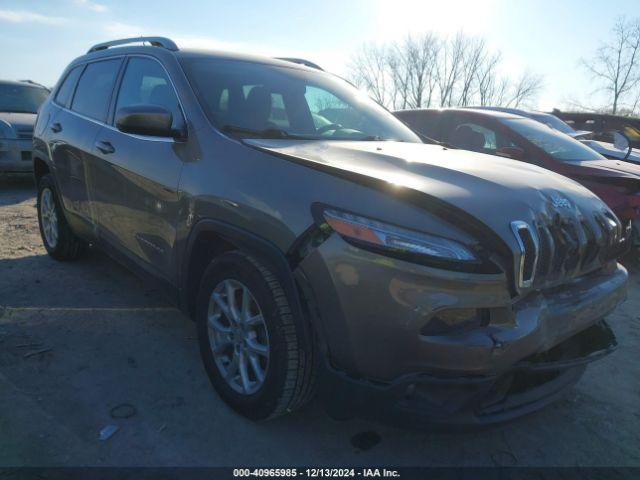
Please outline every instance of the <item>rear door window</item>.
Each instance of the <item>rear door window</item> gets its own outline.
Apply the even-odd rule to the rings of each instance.
[[[121,59],[109,60],[94,62],[87,65],[78,83],[72,103],[72,110],[97,120],[104,122],[107,117],[111,97],[121,61]]]

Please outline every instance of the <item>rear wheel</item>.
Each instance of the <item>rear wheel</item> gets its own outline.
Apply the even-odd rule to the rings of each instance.
[[[267,267],[253,257],[240,252],[228,252],[214,260],[204,274],[197,300],[197,324],[200,352],[211,383],[222,398],[232,409],[253,420],[262,420],[275,417],[300,407],[312,396],[315,380],[315,367],[313,361],[313,345],[293,318],[288,300],[278,280]]]
[[[79,256],[82,244],[71,230],[64,217],[53,180],[49,173],[40,178],[38,186],[37,211],[40,231],[44,246],[50,256],[57,260],[73,260]]]

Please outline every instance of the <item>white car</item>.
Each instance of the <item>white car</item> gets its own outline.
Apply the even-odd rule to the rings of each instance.
[[[32,173],[33,169],[32,156],[31,158],[33,131],[38,108],[45,101],[49,94],[49,90],[42,86],[29,81],[0,81],[0,173]]]

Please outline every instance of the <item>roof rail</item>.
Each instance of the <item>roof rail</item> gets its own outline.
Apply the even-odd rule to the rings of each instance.
[[[303,59],[299,58],[283,57],[276,57],[276,59],[303,65],[312,68],[322,71],[324,71],[320,66],[310,61]]]
[[[163,37],[136,37],[132,38],[129,38],[114,40],[97,44],[90,48],[87,53],[90,53],[114,47],[134,43],[142,43],[147,42],[153,46],[160,47],[173,51],[179,50],[176,44],[170,39]]]

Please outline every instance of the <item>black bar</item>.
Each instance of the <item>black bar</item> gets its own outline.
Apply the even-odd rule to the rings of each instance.
[[[551,479],[574,480],[637,480],[640,476],[640,467],[388,467],[242,467],[88,467],[68,468],[0,467],[0,480],[94,480],[173,480],[177,479],[196,480],[210,480],[265,478],[278,478],[282,479],[299,478],[303,479],[344,478],[382,478],[412,480],[416,479],[423,480],[544,480]]]

